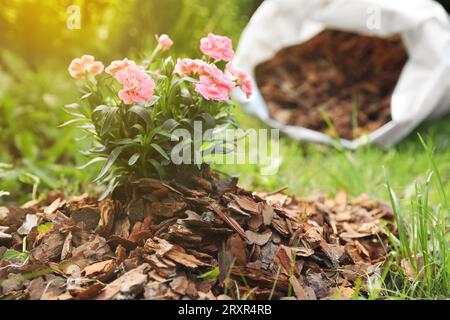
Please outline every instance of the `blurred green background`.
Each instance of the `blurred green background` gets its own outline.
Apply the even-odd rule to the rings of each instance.
[[[73,1],[35,0],[0,0],[0,176],[0,190],[10,192],[9,200],[28,201],[33,185],[40,191],[51,189],[63,189],[67,192],[80,192],[92,177],[94,168],[79,171],[75,167],[87,161],[79,152],[87,143],[72,128],[57,128],[69,118],[62,110],[63,105],[77,101],[78,92],[67,72],[67,68],[72,58],[87,54],[92,54],[107,65],[110,61],[126,57],[137,58],[154,48],[156,34],[168,33],[176,43],[173,49],[175,54],[183,56],[198,55],[199,39],[209,32],[228,35],[237,43],[240,33],[251,15],[261,1],[257,0],[131,0],[127,1],[111,0],[78,0]],[[73,5],[78,6],[80,13],[80,29],[69,28],[74,12],[70,10]],[[0,197],[0,202],[5,201],[7,197]]]

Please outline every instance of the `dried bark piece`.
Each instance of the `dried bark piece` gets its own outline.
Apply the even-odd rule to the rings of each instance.
[[[234,263],[237,266],[244,266],[247,264],[248,260],[248,255],[246,242],[241,239],[237,234],[233,234],[235,235],[230,236],[227,241],[227,248],[228,250],[233,256],[235,258]]]
[[[311,290],[305,290],[301,285],[297,278],[293,276],[290,276],[289,281],[291,284],[294,292],[298,300],[317,300],[317,299],[315,295],[313,291],[312,293]]]
[[[273,207],[266,203],[264,203],[262,211],[263,221],[266,226],[267,226],[271,225],[273,217],[274,217],[274,212]]]
[[[100,219],[95,231],[97,233],[103,235],[109,235],[113,231],[114,225],[115,217],[119,215],[120,204],[110,199],[105,199],[100,205]]]
[[[168,230],[167,234],[169,235],[182,241],[186,241],[190,243],[201,243],[202,241],[202,236],[197,234],[192,230],[185,226],[181,224],[174,224],[168,228]]]
[[[218,203],[213,203],[212,202],[211,207],[216,214],[224,221],[234,230],[245,240],[248,241],[247,236],[244,231],[242,227],[231,217],[225,214]]]
[[[236,213],[240,214],[244,216],[250,216],[250,214],[244,211],[240,208],[236,202],[229,202],[227,206],[228,209]]]
[[[289,228],[285,219],[283,219],[277,215],[276,217],[275,215],[272,221],[272,225],[276,231],[277,230],[282,236],[287,237],[291,234],[290,233]]]
[[[17,231],[20,235],[28,235],[31,231],[33,228],[37,226],[39,221],[39,217],[35,214],[27,214],[23,223]]]
[[[9,245],[12,241],[13,240],[12,235],[8,233],[10,227],[4,226],[0,226],[0,245]]]
[[[144,293],[144,299],[147,300],[164,300],[177,299],[178,297],[168,286],[162,283],[155,281],[149,283],[145,286]]]
[[[126,251],[125,247],[119,244],[116,248],[115,253],[115,255],[117,259],[118,263],[123,263],[126,258]]]
[[[275,194],[264,196],[264,198],[267,203],[268,204],[274,208],[279,208],[281,209],[285,204],[288,199],[288,196],[283,194],[278,193],[276,194]]]
[[[90,205],[86,205],[79,208],[74,211],[72,211],[70,215],[72,219],[76,224],[81,226],[84,229],[88,231],[94,230],[97,226],[99,222],[100,218],[100,213],[98,207]]]
[[[314,291],[315,296],[319,299],[322,299],[329,296],[330,291],[329,289],[332,284],[330,281],[325,278],[322,274],[318,273],[309,273],[306,277],[306,281],[309,285]]]
[[[293,253],[291,248],[283,245],[280,245],[277,250],[276,252],[274,261],[283,269],[284,273],[288,275],[292,274],[292,272],[294,261],[294,253]]]
[[[22,224],[23,220],[24,219],[27,212],[28,211],[22,208],[8,207],[0,207],[0,223],[4,226],[18,226]]]
[[[183,296],[185,295],[189,287],[189,281],[185,275],[183,275],[176,277],[170,284],[170,288],[175,292]]]
[[[233,267],[231,270],[231,275],[238,277],[244,277],[249,284],[261,288],[272,288],[276,282],[275,286],[276,290],[287,291],[288,287],[288,278],[284,274],[280,274],[276,279],[276,274],[273,274],[260,269],[256,269],[248,267]]]
[[[413,266],[409,260],[405,258],[404,257],[401,261],[401,266],[403,269],[409,281],[412,282],[416,281],[419,279],[423,278],[424,273],[423,264],[423,257],[420,256],[417,260],[417,268],[419,272],[416,272]]]
[[[252,214],[260,214],[261,212],[260,205],[251,198],[247,196],[239,196],[232,194],[232,196],[241,209],[242,209]]]
[[[302,257],[308,257],[312,256],[315,252],[312,249],[304,247],[292,247],[291,249],[293,253],[297,256]]]
[[[195,184],[199,186],[203,189],[208,192],[213,192],[213,188],[211,182],[196,175],[192,175],[191,178]]]
[[[261,248],[261,262],[267,266],[272,262],[275,256],[278,249],[278,246],[272,243],[273,242],[268,242],[266,245]]]
[[[341,286],[341,287],[330,288],[330,293],[329,297],[333,300],[352,300],[352,299],[354,295],[354,291],[353,289],[349,287],[345,287]]]
[[[47,263],[51,261],[56,261],[60,258],[63,248],[65,238],[63,234],[56,230],[48,233],[44,237],[42,241],[38,246],[31,250],[30,254],[30,258],[34,261],[38,261],[42,263]]]
[[[97,283],[93,285],[88,287],[81,290],[75,295],[74,300],[90,300],[96,297],[105,286],[104,284]],[[61,299],[61,297],[58,298]]]
[[[190,210],[186,210],[185,213],[187,216],[186,218],[180,219],[177,221],[181,221],[188,226],[199,227],[207,227],[211,226],[211,223],[208,221],[203,220],[202,217],[195,212]]]
[[[153,237],[155,238],[148,239],[145,244],[144,247],[145,251],[152,253],[156,253],[159,257],[163,257],[166,253],[173,249],[174,245],[165,240],[157,237]]]
[[[127,250],[131,251],[131,250],[135,249],[138,245],[137,243],[127,239],[118,236],[112,235],[114,236],[110,236],[107,242],[107,243],[110,247],[114,249],[115,247],[116,249],[120,246],[121,246]]]
[[[73,249],[72,254],[73,257],[82,257],[87,260],[91,263],[103,260],[106,257],[112,257],[113,253],[104,238],[97,235],[93,239],[85,243],[78,247]]]
[[[93,278],[103,282],[108,280],[114,274],[116,267],[116,261],[112,259],[108,260],[92,264],[84,268],[81,272],[82,275],[88,278]]]
[[[40,300],[41,297],[44,292],[45,288],[45,281],[43,277],[38,277],[32,280],[31,280],[26,290],[29,296],[30,300]]]
[[[272,231],[268,230],[267,230],[263,233],[256,233],[252,231],[248,230],[244,233],[246,233],[248,240],[247,242],[249,245],[256,244],[260,246],[262,246],[266,244],[270,239],[272,235]]]
[[[329,244],[322,240],[320,244],[320,246],[322,250],[330,260],[333,265],[333,266],[337,267],[341,265],[348,264],[352,262],[350,257],[343,247],[337,244]]]
[[[142,199],[136,199],[138,200],[131,201],[128,205],[126,209],[126,213],[131,225],[133,225],[138,222],[141,222],[144,218],[145,205],[145,201]]]
[[[69,232],[64,241],[63,246],[61,253],[61,259],[62,261],[66,259],[72,255],[73,246],[72,241],[73,237],[72,232]]]
[[[305,224],[302,226],[306,229],[305,230],[302,236],[311,249],[315,249],[320,246],[322,240],[321,229],[317,227],[309,224]]]
[[[96,297],[96,300],[110,300],[114,299],[119,298],[119,295],[123,295],[129,298],[137,297],[143,291],[144,287],[147,282],[148,278],[147,273],[150,267],[145,263],[134,269],[127,272],[123,275],[106,286],[102,292]]]
[[[183,249],[180,247],[174,247],[174,249],[167,252],[165,256],[170,259],[176,262],[177,263],[189,268],[195,269],[202,266],[208,266],[207,264],[202,262],[195,257],[195,256],[185,253]]]
[[[180,246],[172,244],[165,240],[155,237],[152,239],[148,239],[145,244],[145,249],[147,252],[154,253],[159,257],[164,257],[169,259],[188,268],[194,269],[203,266],[207,266],[207,264],[199,260],[194,256],[186,253],[186,251]]]
[[[157,257],[157,256],[153,254],[154,255],[146,255],[143,257],[145,262],[149,263],[153,270],[158,276],[163,278],[165,282],[165,279],[170,278],[176,275],[176,264],[169,260],[162,257]]]
[[[142,178],[132,182],[132,185],[136,186],[139,190],[146,192],[152,191],[163,188],[164,186],[163,182],[161,180],[149,178]]]
[[[127,239],[129,237],[130,233],[130,229],[131,225],[130,221],[127,216],[126,218],[118,220],[115,224],[113,233],[117,236],[123,238]]]
[[[186,203],[182,202],[155,202],[151,204],[151,213],[157,216],[159,216],[169,218],[173,217],[178,213],[181,211],[186,209],[187,207]]]
[[[247,224],[251,231],[257,232],[263,224],[263,216],[261,215],[252,215],[250,219],[248,220]]]
[[[44,208],[44,213],[48,215],[50,215],[54,213],[59,209],[63,207],[66,203],[66,201],[59,197],[53,201],[50,205]]]

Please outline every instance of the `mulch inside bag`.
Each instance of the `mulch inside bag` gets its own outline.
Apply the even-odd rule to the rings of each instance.
[[[267,193],[253,193],[238,187],[236,179],[219,179],[216,175],[209,173],[202,176],[190,176],[183,184],[150,179],[137,180],[116,191],[114,199],[100,201],[87,195],[65,200],[62,193],[50,193],[46,201],[40,204],[32,202],[22,207],[0,207],[0,257],[0,299],[228,299],[232,298],[253,299],[308,299],[351,298],[358,279],[366,280],[368,275],[380,272],[380,267],[385,259],[387,238],[381,231],[385,220],[392,220],[393,216],[389,207],[364,195],[354,200],[348,199],[346,193],[340,191],[334,199],[319,195],[303,201],[279,192]],[[22,253],[24,236],[27,249]]]
[[[286,48],[277,53],[272,59],[256,67],[255,76],[258,86],[265,100],[272,118],[284,124],[300,126],[350,140],[374,131],[391,120],[390,107],[392,94],[408,56],[400,36],[381,38],[334,30],[325,30],[310,40],[302,44]]]

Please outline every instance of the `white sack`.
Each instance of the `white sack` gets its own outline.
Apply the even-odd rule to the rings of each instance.
[[[369,141],[384,146],[396,143],[406,136],[424,120],[438,117],[450,111],[450,23],[448,15],[440,5],[430,0],[266,0],[255,13],[242,35],[236,55],[236,65],[252,75],[255,92],[249,100],[238,92],[235,96],[243,105],[245,110],[255,114],[270,126],[278,128],[293,138],[315,142],[329,143],[333,140],[323,133],[300,127],[284,125],[270,118],[267,107],[254,79],[254,69],[257,65],[270,59],[281,49],[305,42],[327,28],[383,37],[400,33],[408,52],[409,57],[393,93],[391,107],[392,121],[368,135],[352,141],[342,139],[342,145],[353,149]]]

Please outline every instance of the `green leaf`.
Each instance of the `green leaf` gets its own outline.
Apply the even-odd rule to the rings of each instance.
[[[24,172],[19,176],[19,180],[23,183],[33,185],[39,184],[40,182],[40,181],[39,177],[33,174],[28,172]]]
[[[104,136],[105,134],[110,132],[111,126],[115,119],[116,114],[119,109],[118,107],[111,107],[107,114],[103,124],[101,127],[100,136]]]
[[[140,133],[144,133],[146,131],[144,127],[140,124],[135,124],[131,127],[137,129]]]
[[[84,123],[89,121],[88,119],[84,118],[74,118],[76,119],[72,119],[58,126],[60,128],[68,126],[72,124]]]
[[[118,145],[129,145],[134,143],[134,140],[129,138],[123,138],[125,139],[120,139],[112,141],[111,140],[111,144]]]
[[[156,170],[160,178],[164,177],[165,173],[165,172],[163,168],[160,163],[153,159],[150,159],[148,160],[151,164]]]
[[[6,163],[1,163],[0,161],[0,170],[11,169],[13,168],[13,165]]]
[[[130,166],[133,166],[139,159],[141,155],[139,152],[137,152],[131,156],[128,162],[129,167]]]
[[[159,145],[152,143],[150,146],[160,154],[167,160],[170,160],[170,157],[168,155]]]
[[[21,261],[21,262],[25,262],[28,257],[29,253],[25,251],[26,252],[22,252],[15,250],[11,249],[7,249],[4,254],[2,258],[2,260],[8,261],[17,259]]]
[[[77,169],[82,170],[88,167],[93,164],[99,162],[104,161],[107,159],[104,157],[96,157],[85,164],[81,166],[77,167]]]
[[[0,197],[7,196],[11,195],[10,194],[10,193],[6,191],[0,190]]]
[[[205,129],[214,128],[215,124],[215,120],[213,116],[207,113],[203,113],[199,116],[205,121],[206,127]]]
[[[119,156],[126,147],[127,146],[119,146],[121,147],[117,147],[112,151],[107,160],[96,179],[95,178],[94,182],[99,182],[107,173]]]
[[[81,99],[83,100],[89,98],[93,93],[94,92],[91,92],[87,93],[80,98]]]
[[[113,177],[109,182],[107,187],[104,192],[100,195],[99,200],[100,201],[104,200],[106,197],[112,193],[119,183],[119,182],[116,177]]]
[[[220,270],[219,267],[216,267],[214,268],[208,272],[202,274],[197,277],[197,278],[207,280],[213,280],[217,279],[220,274]]]
[[[52,222],[47,222],[42,224],[37,227],[37,230],[39,234],[44,233],[52,229],[54,225]]]
[[[100,105],[96,107],[93,111],[93,113],[104,112],[108,112],[110,108],[109,106],[105,105]]]
[[[165,121],[161,129],[164,131],[169,132],[169,133],[173,131],[179,124],[176,120],[172,119],[167,119],[169,120]]]
[[[74,116],[78,118],[86,118],[86,116],[84,114],[77,112],[79,110],[80,106],[79,104],[70,104],[65,106],[64,106],[63,110],[68,114]]]
[[[138,105],[136,105],[132,107],[127,111],[134,113],[144,120],[145,123],[147,127],[150,127],[151,125],[151,121],[150,123],[151,117],[151,110]]]

